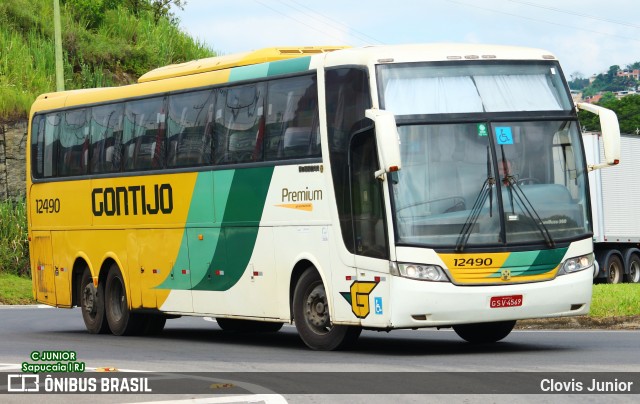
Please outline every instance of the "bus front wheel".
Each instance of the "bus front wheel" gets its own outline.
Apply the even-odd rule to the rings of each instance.
[[[482,344],[483,343],[493,343],[501,340],[507,336],[511,332],[517,322],[515,321],[507,321],[484,323],[454,325],[453,328],[457,335],[466,341],[472,343]]]
[[[315,268],[309,268],[302,275],[298,281],[293,295],[293,305],[294,323],[303,342],[310,348],[316,350],[334,350],[348,347],[356,341],[361,332],[361,327],[338,325],[332,325],[330,320],[328,300],[322,280]]]
[[[107,321],[111,332],[115,335],[133,335],[141,332],[144,325],[146,325],[136,313],[132,313],[128,306],[127,298],[124,280],[121,272],[117,265],[113,264],[111,267],[107,276],[105,288],[105,309]]]
[[[90,334],[103,334],[109,331],[108,323],[105,318],[104,295],[104,286],[101,282],[98,287],[94,286],[92,275],[88,267],[85,267],[81,278],[80,289],[80,297],[79,299],[84,323]]]

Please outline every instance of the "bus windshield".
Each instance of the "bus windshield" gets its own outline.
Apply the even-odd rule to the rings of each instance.
[[[406,66],[399,67],[387,66],[380,70],[382,106],[398,116],[403,169],[395,174],[391,183],[396,237],[399,244],[422,245],[463,251],[476,246],[532,244],[545,244],[552,248],[555,243],[585,237],[591,230],[587,210],[586,166],[582,156],[579,127],[571,115],[570,104],[560,78],[554,79],[551,65],[514,65],[510,76],[508,65],[490,65],[498,68],[495,76],[489,75],[490,67],[481,67],[479,76],[453,76],[464,70],[476,71],[467,67],[443,68],[417,65],[415,71]],[[437,80],[427,75],[435,72],[441,72]],[[444,103],[435,102],[439,95],[445,99]],[[458,119],[456,113],[465,113],[464,119]],[[492,88],[482,87],[481,82]]]

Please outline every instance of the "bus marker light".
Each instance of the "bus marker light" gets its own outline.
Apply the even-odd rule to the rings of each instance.
[[[253,274],[253,276],[262,276],[263,274],[262,272],[254,271]]]
[[[220,270],[216,270],[215,273],[215,275],[219,276],[224,275],[224,271]]]
[[[351,281],[352,280],[352,276],[347,276],[345,278],[347,281]]]
[[[160,270],[158,269],[153,269],[152,272],[154,274],[159,274],[160,272]]]
[[[204,238],[202,234],[199,234],[198,236],[198,240],[203,240]]]
[[[379,276],[375,276],[374,279],[375,282],[378,283],[382,280],[381,279]]]
[[[187,269],[182,269],[182,271],[181,271],[183,275],[189,274],[191,272]]]

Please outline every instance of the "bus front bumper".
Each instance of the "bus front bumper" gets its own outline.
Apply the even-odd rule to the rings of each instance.
[[[390,328],[414,328],[448,326],[458,324],[501,321],[534,318],[573,316],[588,314],[591,300],[593,267],[579,272],[558,277],[550,281],[533,283],[493,286],[457,286],[450,283],[420,281],[394,276],[390,280],[390,302],[393,302],[390,308]],[[521,295],[521,305],[511,307],[498,304],[502,297],[515,297],[515,303]]]

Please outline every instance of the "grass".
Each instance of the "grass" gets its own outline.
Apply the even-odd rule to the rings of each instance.
[[[15,275],[6,273],[0,273],[0,304],[8,304],[12,305],[25,304],[33,304],[34,302],[32,292],[32,283],[30,278]]]
[[[635,316],[640,315],[640,284],[618,284],[614,285],[608,284],[599,284],[594,285],[590,317],[603,318],[625,316]]]
[[[26,202],[22,201],[15,201],[8,200],[4,201],[0,201],[0,273],[7,273],[15,275],[26,275],[28,271],[29,250],[27,236]]]

